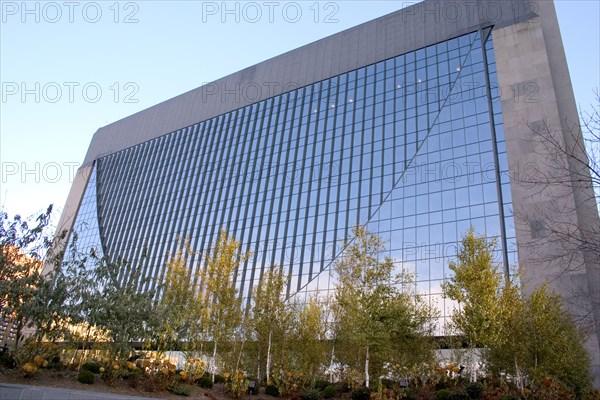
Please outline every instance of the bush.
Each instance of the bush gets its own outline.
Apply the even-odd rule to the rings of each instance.
[[[265,394],[275,397],[278,397],[279,395],[279,390],[276,386],[272,385],[267,385],[265,389]]]
[[[121,377],[126,380],[130,379],[133,380],[138,379],[143,375],[143,371],[139,368],[136,367],[130,370],[125,369],[121,371]]]
[[[315,388],[304,388],[300,397],[301,399],[302,400],[319,400],[320,398],[320,393],[319,389]]]
[[[99,374],[100,372],[100,366],[98,363],[94,362],[85,362],[80,368],[81,371],[89,371],[93,373],[94,374]]]
[[[57,361],[52,361],[48,364],[47,368],[56,371],[61,371],[65,369],[66,368],[65,366],[60,359]]]
[[[336,386],[332,385],[329,385],[323,389],[323,397],[326,399],[334,398],[337,392]]]
[[[329,381],[324,379],[319,379],[315,381],[314,387],[322,391],[327,387],[331,385]]]
[[[451,394],[450,399],[451,400],[469,400],[469,397],[465,392],[459,391]]]
[[[450,400],[452,393],[450,390],[446,389],[441,389],[437,391],[435,395],[436,400]]]
[[[190,385],[184,384],[173,384],[168,387],[168,390],[177,395],[184,396],[190,396],[192,391],[192,387]]]
[[[338,384],[338,390],[342,393],[346,393],[350,391],[351,390],[351,386],[350,385],[348,382],[345,381]]]
[[[224,376],[219,374],[218,373],[215,377],[214,383],[219,384],[227,383],[226,382],[226,380]]]
[[[26,378],[30,378],[34,376],[38,371],[38,367],[35,364],[31,363],[26,363],[20,367],[19,371],[22,376]]]
[[[94,373],[88,370],[80,370],[77,380],[81,383],[86,384],[93,384],[95,380],[95,376]]]
[[[370,400],[370,390],[368,387],[362,386],[353,390],[351,395],[352,399],[353,400]]]
[[[407,388],[405,389],[401,389],[399,394],[399,398],[405,400],[416,400],[418,395],[418,390],[415,388]]]
[[[481,395],[485,389],[483,384],[479,382],[475,382],[467,386],[465,390],[467,395],[472,399],[479,399]]]
[[[225,387],[230,396],[236,399],[247,393],[248,389],[249,382],[244,373],[239,370],[237,370],[230,375]]]
[[[390,379],[385,378],[380,380],[380,384],[385,388],[390,389],[392,389],[395,385],[397,383]]]
[[[8,349],[4,348],[0,348],[0,366],[10,369],[14,369],[16,366],[16,362],[12,355],[12,354]]]
[[[205,388],[211,389],[213,386],[212,378],[209,376],[203,376],[203,377],[199,379],[198,384],[200,387]]]

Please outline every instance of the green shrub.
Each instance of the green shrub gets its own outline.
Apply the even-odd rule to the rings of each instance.
[[[16,362],[14,358],[13,357],[11,352],[5,349],[0,351],[0,366],[10,369],[12,369],[16,368]]]
[[[140,368],[136,367],[130,370],[125,369],[121,371],[121,377],[126,380],[130,379],[133,380],[138,379],[143,375],[143,371]]]
[[[331,385],[331,383],[327,380],[323,379],[319,379],[315,381],[314,387],[321,391],[322,391],[327,387]]]
[[[56,371],[61,371],[65,369],[65,366],[59,358],[58,361],[52,361],[48,364],[47,368]]]
[[[95,379],[95,374],[88,370],[80,370],[77,380],[81,383],[86,384],[93,384]]]
[[[353,390],[351,395],[352,399],[353,400],[370,400],[370,390],[368,387],[362,386]]]
[[[300,397],[301,399],[302,400],[319,400],[320,398],[320,393],[319,389],[315,388],[304,388]]]
[[[390,379],[385,378],[380,380],[380,384],[385,388],[390,389],[392,389],[395,385],[397,383]]]
[[[80,368],[80,370],[84,370],[89,371],[95,374],[99,374],[100,372],[100,364],[99,364],[95,362],[85,362]]]
[[[203,376],[203,377],[199,379],[198,384],[201,387],[211,389],[213,386],[212,378],[209,376]]]
[[[452,393],[450,390],[446,389],[441,389],[437,391],[435,395],[436,400],[450,400]]]
[[[267,385],[265,389],[265,394],[275,397],[279,396],[279,390],[276,386],[272,385]]]
[[[481,395],[485,389],[483,384],[479,382],[475,382],[467,386],[465,390],[467,395],[472,399],[479,399]]]
[[[226,380],[224,376],[219,374],[218,373],[215,377],[214,383],[218,384],[222,383],[226,383]]]
[[[460,391],[456,392],[453,392],[450,397],[450,400],[469,400],[469,395],[468,397],[467,393]]]
[[[338,384],[338,391],[340,391],[342,393],[346,393],[350,391],[351,389],[351,387],[349,383],[347,382],[342,382]]]
[[[190,396],[192,391],[192,386],[185,384],[180,384],[176,383],[169,386],[168,389],[170,391],[176,395],[183,396]]]
[[[418,392],[417,388],[404,388],[406,389],[401,389],[399,394],[399,398],[403,400],[416,400],[419,392]]]
[[[323,397],[326,399],[334,398],[337,392],[336,386],[332,385],[329,385],[323,389]]]

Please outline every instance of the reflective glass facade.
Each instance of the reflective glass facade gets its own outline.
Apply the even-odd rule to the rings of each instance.
[[[266,267],[280,265],[292,276],[287,293],[300,296],[331,288],[329,270],[355,225],[362,224],[385,239],[390,256],[401,266],[415,274],[417,291],[430,297],[448,316],[440,288],[444,278],[448,276],[448,262],[455,256],[459,240],[472,225],[477,231],[499,239],[498,260],[506,267],[517,263],[508,169],[492,39],[489,30],[477,31],[318,82],[229,112],[96,160],[74,226],[82,243],[98,245],[107,257],[143,263],[148,281],[144,288],[161,283],[168,254],[176,249],[178,238],[189,237],[192,247],[202,255],[214,241],[221,226],[237,238],[252,255],[239,272],[238,285],[246,298]],[[198,254],[190,268],[201,267]]]

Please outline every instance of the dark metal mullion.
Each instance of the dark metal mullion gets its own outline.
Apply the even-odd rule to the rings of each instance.
[[[203,125],[201,134],[203,135],[203,152],[200,157],[205,161],[205,165],[201,165],[198,177],[199,182],[197,189],[199,192],[195,206],[197,213],[193,227],[193,235],[195,235],[195,239],[193,242],[192,247],[199,258],[199,263],[201,263],[203,256],[201,249],[198,248],[198,244],[203,240],[205,233],[207,224],[203,223],[209,210],[207,208],[206,199],[208,192],[206,189],[212,170],[211,157],[213,153],[212,150],[216,135],[213,132],[214,127],[217,125],[216,117],[206,121]]]
[[[246,162],[246,169],[250,164],[250,160],[255,141],[258,141],[258,134],[256,134],[256,128],[258,121],[260,110],[259,104],[252,105],[255,109],[254,111],[250,110],[249,113],[249,118],[246,125],[246,131],[245,135],[243,156],[247,154],[246,159],[242,159],[240,163],[240,170],[242,167],[242,163]],[[249,181],[250,172],[247,168],[243,178],[241,192],[236,220],[236,229],[240,220],[240,216],[242,212],[242,207],[244,207],[244,213],[241,224],[240,234],[242,241],[246,232],[246,228],[249,204],[250,196],[251,196],[250,191],[246,196],[245,191],[247,186],[252,184]],[[247,267],[244,263],[243,270]],[[246,154],[246,149],[248,150]]]
[[[191,236],[188,231],[187,225],[191,219],[191,215],[193,196],[195,187],[193,183],[195,173],[199,160],[197,149],[201,138],[197,133],[198,123],[189,128],[190,144],[186,150],[188,157],[186,176],[187,174],[184,190],[184,194],[182,194],[181,211],[181,215],[180,222],[176,230],[181,233],[182,237],[191,242]]]
[[[216,152],[215,156],[217,160],[216,164],[216,173],[214,177],[212,188],[212,195],[211,202],[214,206],[211,212],[211,217],[209,220],[208,227],[210,231],[209,241],[208,242],[210,246],[213,242],[213,240],[217,240],[221,227],[217,225],[218,215],[225,212],[221,208],[221,200],[223,193],[223,185],[225,181],[221,179],[222,175],[226,177],[223,166],[225,165],[223,157],[228,149],[227,144],[230,138],[233,137],[232,117],[232,113],[228,113],[223,116],[223,122],[220,130],[216,133],[219,137],[223,132],[225,136],[224,140],[219,142],[219,148],[214,152]]]
[[[123,248],[126,240],[123,235],[123,231],[127,232],[128,237],[131,233],[132,220],[132,213],[135,213],[135,209],[132,198],[137,194],[131,187],[131,180],[133,175],[133,171],[142,163],[143,155],[145,151],[145,146],[138,149],[131,149],[123,153],[121,175],[123,178],[120,185],[116,188],[111,188],[115,203],[118,204],[118,211],[113,215],[114,221],[107,221],[107,226],[113,226],[117,225],[117,229],[113,228],[111,238],[107,240],[106,247],[112,249],[111,261],[116,262],[118,258],[129,258],[130,248],[125,252]],[[117,279],[120,283],[129,276],[129,267],[122,269]]]
[[[349,164],[348,175],[347,204],[346,209],[346,215],[344,227],[344,243],[348,243],[350,219],[352,196],[352,190],[353,182],[352,178],[353,172],[353,162],[355,146],[355,134],[356,136],[355,128],[356,114],[361,110],[357,110],[356,104],[352,113],[350,127],[351,125],[350,150],[350,155],[348,160]],[[357,97],[359,88],[358,85],[359,76],[358,71],[356,71],[354,83],[354,88],[355,100]],[[363,98],[363,105],[364,103],[364,96]],[[343,124],[346,126],[346,123]]]
[[[323,272],[326,255],[327,235],[329,231],[328,226],[329,220],[332,185],[332,179],[336,139],[337,121],[337,115],[340,114],[343,122],[344,120],[346,105],[345,94],[340,93],[340,78],[338,75],[338,84],[336,88],[335,109],[333,116],[332,138],[331,145],[331,152],[329,160],[329,171],[327,183],[327,194],[326,196],[324,228],[323,234],[320,271],[318,272]],[[339,205],[339,189],[336,198],[336,203],[334,207],[335,221],[336,224]],[[344,104],[341,107],[339,104],[343,97]],[[347,77],[346,79],[345,87],[347,88]],[[336,232],[336,226],[332,231]],[[332,244],[335,242],[335,236]]]
[[[136,175],[139,177],[148,172],[149,167],[146,162],[150,154],[149,145],[144,145],[135,153],[127,155],[121,162],[126,165],[131,164],[128,160],[133,159],[135,163],[133,167],[126,172],[121,171],[124,177],[129,177],[130,180],[133,175],[134,171],[141,171]],[[124,229],[122,228],[113,232],[113,235],[117,235],[115,239],[117,243],[115,250],[118,257],[124,257],[126,260],[133,251],[133,249],[129,248],[126,254],[122,248],[132,241],[137,236],[135,231],[130,230],[126,237],[121,236]],[[124,214],[122,210],[116,213],[115,216],[125,222],[129,221],[131,224],[135,224],[136,215],[139,211],[139,207],[134,207],[133,215]],[[128,197],[132,196],[134,192],[138,192],[138,190],[132,190],[125,186],[113,193],[116,201],[124,205],[127,203],[119,194],[126,188],[128,192]],[[129,276],[129,270],[126,268],[121,270],[118,277],[118,281],[123,283],[124,276]],[[137,263],[141,260],[135,260]],[[128,201],[133,203],[133,200]],[[134,194],[139,195],[139,193]]]
[[[283,266],[285,262],[285,254],[287,247],[287,243],[289,228],[291,222],[293,193],[294,189],[294,184],[296,180],[296,174],[298,161],[299,147],[302,128],[302,120],[304,112],[306,95],[306,89],[298,91],[297,96],[302,95],[302,99],[296,99],[296,105],[300,100],[300,114],[297,127],[293,126],[291,127],[292,136],[295,129],[296,133],[296,144],[294,148],[293,164],[290,176],[291,176],[289,193],[288,197],[288,204],[286,210],[286,218],[283,237],[281,264]],[[291,274],[291,265],[293,265],[293,250],[296,243],[292,243],[292,249],[290,253],[290,269],[287,274]],[[291,146],[292,139],[290,137],[290,143],[288,146],[288,154],[286,164],[286,172],[289,161],[290,153],[292,149]],[[297,218],[292,223],[295,229],[298,221]],[[283,195],[280,204],[283,205]],[[288,286],[288,295],[289,293],[289,284]],[[308,105],[310,115],[310,104],[309,107]],[[297,211],[295,215],[299,215]]]
[[[256,271],[256,268],[259,264],[259,260],[261,240],[260,238],[262,231],[264,215],[264,205],[268,190],[268,178],[269,172],[267,172],[267,176],[264,187],[261,188],[265,167],[265,160],[267,157],[267,151],[271,128],[272,127],[273,111],[276,107],[275,102],[275,98],[271,98],[265,102],[265,113],[262,119],[260,132],[263,140],[262,145],[261,165],[259,167],[255,162],[256,168],[259,168],[257,181],[258,185],[254,198],[255,204],[250,228],[250,232],[254,232],[256,219],[259,218],[256,234],[254,237],[255,242],[254,246],[255,250],[253,254],[253,267],[250,272],[250,277],[248,285],[248,291],[252,289]],[[262,201],[259,201],[262,188],[264,193]],[[269,165],[267,165],[267,170],[270,171]],[[245,281],[241,284],[245,285]],[[265,126],[265,119],[267,120]]]
[[[146,193],[155,186],[153,179],[147,179],[147,175],[153,175],[153,167],[156,156],[155,146],[156,142],[151,142],[146,145],[144,154],[139,157],[142,167],[134,170],[137,173],[139,182],[137,190],[140,201],[137,201],[136,212],[133,216],[134,221],[142,220],[147,224],[150,219],[146,215],[142,215],[147,208],[150,196]],[[136,244],[140,237],[143,237],[142,234],[143,229],[136,229],[137,233],[131,237],[132,243]]]
[[[254,157],[253,161],[254,165],[251,172],[250,185],[250,189],[252,188],[254,182],[258,159],[259,150],[260,150],[263,137],[262,132],[268,101],[263,101],[265,102],[259,103],[263,105],[262,111],[260,105],[258,106],[256,118],[254,122],[254,128],[256,128],[257,123],[259,128],[252,131],[253,139],[256,139],[256,144],[254,152]],[[256,212],[258,205],[254,202],[250,226],[248,230],[248,246],[250,246],[253,238],[252,234]],[[250,261],[250,258],[244,262],[243,269],[240,280],[240,293],[243,293],[245,287],[246,275]],[[253,193],[249,190],[248,194],[246,198],[248,202],[246,206],[245,215],[243,225],[243,235],[246,235],[246,227],[250,205],[250,201]],[[257,189],[254,197],[257,198],[259,190]],[[254,254],[252,262],[255,263],[256,254]]]
[[[235,189],[232,184],[233,179],[230,179],[230,166],[233,162],[240,137],[239,133],[240,129],[239,117],[243,113],[243,109],[239,109],[232,112],[232,120],[230,121],[231,129],[231,142],[228,147],[226,159],[224,159],[222,168],[224,177],[223,182],[225,193],[223,208],[219,225],[221,227],[225,226],[230,235],[235,235],[235,232],[230,231],[230,220],[231,210],[233,207],[234,196],[230,195]],[[225,218],[227,214],[229,217]]]
[[[116,248],[117,243],[117,230],[120,230],[119,220],[124,221],[123,214],[126,208],[126,204],[120,195],[126,186],[129,178],[128,168],[129,153],[136,151],[142,151],[139,149],[127,149],[124,151],[119,153],[115,161],[117,164],[118,172],[116,182],[111,182],[107,181],[106,192],[110,199],[107,203],[107,208],[110,210],[115,209],[115,212],[109,213],[106,222],[106,227],[112,227],[111,232],[107,237],[107,247],[113,249],[114,255],[120,255],[120,249]],[[117,225],[117,229],[113,228]],[[111,261],[115,261],[113,258]]]
[[[178,190],[180,192],[179,197],[179,201],[175,209],[175,211],[178,215],[174,230],[183,242],[184,241],[189,240],[187,233],[183,228],[189,206],[189,194],[192,188],[191,184],[193,167],[192,166],[196,158],[190,150],[195,148],[198,137],[193,134],[194,128],[195,127],[191,126],[186,128],[185,141],[186,145],[182,151],[183,175]]]
[[[148,257],[148,261],[154,264],[147,271],[152,273],[152,277],[156,279],[159,272],[163,266],[159,265],[159,259],[162,261],[161,253],[165,242],[164,238],[160,239],[165,229],[166,223],[163,216],[168,209],[168,202],[165,197],[169,196],[169,189],[171,185],[170,174],[174,167],[174,163],[170,162],[175,154],[177,145],[177,139],[175,133],[168,135],[169,140],[168,141],[169,145],[168,154],[165,160],[165,164],[161,178],[159,198],[164,199],[156,209],[153,219],[159,227],[157,232],[152,236],[154,240],[154,248],[151,248],[152,255]]]
[[[166,230],[164,238],[159,251],[159,257],[155,259],[155,266],[156,270],[155,279],[158,282],[162,282],[166,269],[165,265],[168,260],[166,258],[167,254],[174,249],[177,244],[175,240],[178,234],[175,228],[177,223],[177,216],[180,212],[173,206],[176,201],[179,189],[181,186],[185,176],[182,166],[184,162],[184,150],[187,146],[187,135],[182,129],[173,135],[176,139],[173,148],[173,157],[176,161],[171,163],[167,176],[169,184],[165,201],[166,212],[161,215],[169,214],[163,224]]]
[[[310,105],[308,113],[305,131],[305,137],[303,149],[302,165],[298,191],[296,215],[295,222],[296,220],[293,238],[292,249],[290,259],[289,273],[290,279],[292,275],[296,249],[297,247],[297,238],[299,225],[300,211],[302,200],[302,191],[304,184],[304,177],[307,158],[307,146],[309,139],[309,134],[311,119],[313,112],[311,112],[314,95],[314,88],[317,84],[311,86],[310,98],[308,101]],[[291,278],[287,285],[286,296],[290,297],[291,285]],[[298,138],[300,138],[301,132],[299,132]],[[307,196],[311,196],[309,192]],[[299,265],[302,265],[301,260]],[[302,252],[303,246],[300,251]],[[303,235],[304,237],[304,230]]]
[[[129,154],[122,162],[128,166],[131,159],[135,159],[137,163],[141,164],[142,168],[139,168],[142,172],[139,176],[139,182],[137,190],[140,197],[145,202],[142,204],[147,204],[151,196],[147,193],[152,189],[155,184],[154,179],[147,179],[145,185],[143,185],[145,177],[150,174],[154,176],[155,172],[153,162],[149,162],[148,160],[154,158],[160,159],[156,153],[158,153],[156,148],[158,143],[162,142],[165,139],[160,139],[157,141],[151,142],[144,145],[144,150],[143,154]],[[140,207],[138,202],[135,214],[131,216],[131,221],[138,220],[138,216],[146,211],[147,207]],[[129,249],[127,254],[123,254],[120,249],[119,254],[128,257],[128,255],[133,253],[134,249]],[[139,232],[133,239],[135,244],[135,237],[142,237],[142,232]],[[120,241],[121,246],[125,245],[126,246],[128,242],[124,242],[122,238]],[[139,170],[137,166],[133,165],[133,171]],[[144,260],[136,260],[141,266]],[[147,215],[144,215],[145,222],[149,219]],[[119,214],[120,218],[124,218],[123,214]],[[138,252],[144,250],[138,248]],[[146,273],[146,268],[144,267],[144,273]]]
[[[360,129],[361,138],[360,155],[360,159],[358,169],[359,180],[358,185],[357,213],[356,217],[356,221],[355,225],[361,225],[361,219],[360,221],[361,213],[362,192],[363,178],[363,170],[364,148],[365,122],[367,103],[367,82],[368,78],[367,71],[365,71],[365,83],[363,87],[363,93],[364,91],[363,99],[364,107],[358,112],[362,112],[362,117]],[[375,99],[373,99],[373,110],[374,108]]]
[[[329,118],[331,106],[330,101],[331,101],[332,79],[328,80],[327,94],[325,97],[326,101],[325,116],[323,126],[321,151],[319,153],[319,159],[320,171],[317,171],[318,175],[317,188],[317,195],[315,207],[315,221],[313,231],[313,235],[310,259],[310,267],[308,273],[308,282],[312,281],[313,271],[313,267],[315,260],[315,249],[317,241],[317,237],[319,214],[323,178],[324,166],[325,148],[327,136],[327,123]],[[316,138],[318,134],[318,123],[317,126]],[[317,152],[313,150],[313,154],[317,154]],[[334,113],[334,119],[335,117],[335,111]],[[324,228],[326,232],[326,227],[324,227]]]
[[[271,111],[269,118],[268,130],[274,129],[272,135],[273,137],[271,147],[269,154],[269,161],[264,165],[267,169],[267,174],[265,182],[265,187],[260,214],[260,220],[257,235],[258,239],[255,247],[258,254],[260,246],[262,240],[260,239],[263,229],[266,229],[265,238],[263,244],[261,267],[259,275],[259,279],[262,279],[268,251],[270,239],[269,237],[270,231],[270,226],[272,219],[272,213],[268,211],[267,222],[266,226],[264,223],[266,206],[269,196],[269,191],[273,159],[275,152],[276,141],[278,137],[284,137],[277,129],[282,108],[284,107],[283,100],[284,95],[280,95],[276,113]],[[271,204],[276,193],[276,188],[274,187],[271,194],[271,199],[269,203]],[[276,186],[277,182],[277,176],[275,176],[275,181],[273,186]],[[273,114],[274,113],[275,123],[272,122]],[[253,274],[251,282],[253,282],[254,274]],[[255,271],[258,264],[255,264]],[[257,253],[257,263],[259,257]]]
[[[304,265],[304,255],[306,247],[306,241],[311,202],[311,196],[314,173],[315,160],[318,130],[319,128],[319,123],[320,111],[318,111],[314,131],[314,144],[311,158],[307,196],[304,226],[302,241],[300,261],[300,266],[296,291],[300,291]],[[323,87],[323,82],[321,82],[319,86],[318,100],[317,103],[319,107],[322,99]],[[310,122],[307,127],[307,139],[311,136],[309,131],[310,127]],[[315,210],[314,222],[316,226],[318,212]],[[314,240],[313,245],[310,253],[314,252]],[[326,128],[325,119],[324,121],[324,131]],[[327,115],[327,107],[326,105],[325,115]],[[312,271],[312,264],[309,269]],[[318,208],[318,203],[316,205]]]
[[[370,135],[371,140],[369,153],[370,153],[369,177],[369,181],[368,210],[367,217],[368,221],[372,218],[372,214],[373,204],[372,204],[374,180],[374,171],[373,166],[374,162],[373,157],[374,157],[376,120],[376,114],[377,104],[376,102],[378,93],[377,92],[377,69],[375,69],[374,82],[373,100],[372,117],[372,125]],[[364,158],[364,152],[363,155]]]
[[[207,170],[203,170],[202,161],[206,159],[206,149],[210,138],[207,127],[210,125],[210,121],[205,121],[198,124],[195,128],[195,135],[198,136],[197,147],[192,150],[194,155],[195,161],[194,167],[192,171],[193,177],[192,189],[190,192],[190,200],[188,204],[189,210],[189,217],[185,231],[189,233],[190,239],[190,245],[192,252],[190,259],[190,264],[192,267],[192,272],[194,287],[197,283],[197,273],[203,256],[197,252],[195,247],[199,239],[198,232],[196,229],[196,224],[202,216],[204,210],[198,206],[203,192],[203,180]]]
[[[210,155],[208,167],[210,172],[205,175],[206,183],[202,186],[205,187],[202,206],[203,213],[202,224],[201,244],[198,250],[203,254],[210,251],[212,246],[212,239],[215,233],[213,227],[209,221],[216,213],[214,200],[217,177],[215,176],[218,169],[217,164],[219,160],[217,155],[219,147],[219,135],[225,122],[225,117],[222,115],[214,118],[211,130],[212,137]]]
[[[395,79],[396,63],[394,58],[393,61],[393,67],[390,69],[385,68],[384,73],[384,82],[388,83],[388,79],[393,79],[393,89],[390,93],[386,88],[384,84],[384,111],[381,146],[382,163],[381,164],[381,184],[380,205],[383,205],[385,195],[386,167],[388,163],[393,162],[394,155],[392,155],[392,160],[388,160],[385,158],[386,148],[386,141],[389,137],[390,133],[393,141],[395,141],[395,90],[396,92],[395,86],[396,84]],[[389,132],[386,130],[388,117],[387,118],[388,113],[392,116],[390,117],[391,123],[391,128]],[[391,110],[388,110],[388,102],[391,102]],[[392,146],[394,147],[393,152],[395,154],[395,142]]]
[[[484,29],[479,30],[486,83],[486,94],[488,101],[488,109],[490,120],[491,137],[493,142],[493,148],[494,166],[498,199],[502,247],[502,254],[505,278],[507,282],[510,280],[510,271],[508,257],[507,238],[505,222],[504,205],[502,190],[502,185],[500,168],[498,146],[495,121],[493,109],[492,97],[486,46],[487,39],[491,29],[487,33],[484,39]]]
[[[233,231],[238,235],[238,226],[240,223],[240,217],[244,195],[245,184],[247,180],[242,175],[242,169],[246,160],[244,159],[248,146],[252,145],[248,139],[250,128],[252,112],[252,106],[248,106],[243,110],[245,110],[240,129],[238,144],[236,148],[236,152],[240,157],[237,164],[235,176],[235,181],[236,193],[234,196],[234,204],[231,213],[230,220],[233,221],[234,226]],[[234,219],[233,213],[233,209],[237,209],[236,215]],[[240,236],[243,235],[243,231],[240,231]],[[242,178],[242,182],[240,182],[240,178]],[[237,194],[239,187],[239,195]]]
[[[99,192],[99,201],[101,202],[104,216],[102,216],[102,221],[97,221],[107,227],[112,227],[107,223],[112,219],[112,215],[111,211],[115,201],[111,184],[119,181],[119,174],[115,172],[120,169],[120,164],[116,161],[122,156],[121,152],[120,153],[97,160],[96,167],[100,164],[105,164],[103,175],[105,175],[104,184],[97,185],[96,187]],[[114,236],[114,229],[106,229],[105,233],[104,242],[107,249],[111,249],[112,239]],[[104,255],[109,259],[111,259],[109,253]],[[98,176],[96,176],[97,182],[98,180]]]
[[[144,220],[150,221],[147,237],[148,254],[143,263],[144,278],[147,278],[152,269],[153,256],[149,253],[154,253],[156,249],[155,245],[157,234],[158,224],[155,217],[158,215],[155,210],[158,208],[155,204],[155,200],[161,192],[163,179],[162,174],[163,174],[162,161],[166,159],[168,145],[166,146],[171,135],[167,135],[157,140],[155,149],[149,149],[149,151],[158,153],[156,156],[158,166],[154,165],[151,170],[153,176],[150,193],[147,197],[149,206],[144,213]],[[142,282],[138,282],[138,290],[141,283]]]
[[[284,183],[279,188],[278,181],[281,173],[280,168],[281,164],[281,155],[286,136],[287,120],[287,116],[290,103],[296,101],[291,99],[294,92],[289,92],[281,95],[281,103],[279,107],[279,114],[275,123],[276,130],[275,133],[275,138],[280,137],[281,139],[278,145],[278,151],[275,152],[275,141],[273,144],[273,148],[269,165],[269,176],[266,181],[269,182],[271,170],[277,168],[273,181],[272,195],[270,205],[274,204],[277,200],[282,198],[285,188]],[[273,242],[271,250],[272,254],[270,258],[269,267],[273,265],[274,263],[277,246],[281,212],[279,207],[275,219],[276,225],[273,234]],[[268,244],[271,239],[271,226],[273,219],[273,213],[269,211],[268,215],[266,239]],[[265,245],[263,260],[263,268],[266,261],[268,252]],[[275,153],[277,154],[277,158],[274,168],[272,164],[272,158]],[[281,128],[277,128],[282,113],[283,114]],[[285,178],[285,172],[283,176],[283,183]],[[280,205],[281,208],[281,201],[279,201]],[[286,99],[284,104],[284,98]],[[261,275],[262,278],[262,270]]]
[[[183,230],[189,238],[192,251],[190,258],[190,264],[193,272],[197,266],[196,259],[197,255],[192,245],[195,233],[194,228],[195,221],[198,214],[198,209],[194,201],[199,191],[201,190],[198,184],[200,180],[201,160],[204,160],[203,146],[206,141],[206,135],[204,135],[204,122],[195,125],[192,134],[195,138],[194,145],[190,149],[191,154],[192,152],[193,165],[190,172],[191,176],[189,184],[190,185],[189,198],[186,205],[187,213],[184,217],[183,222]]]
[[[343,94],[345,103],[342,115],[343,120],[341,130],[340,156],[339,167],[339,172],[337,186],[337,193],[336,208],[334,224],[334,232],[332,246],[332,259],[336,253],[338,234],[338,229],[340,214],[340,203],[342,196],[341,189],[344,166],[344,148],[346,132],[346,116],[351,108],[352,107],[348,107],[348,95],[350,74],[347,74],[346,85],[346,92]],[[349,207],[349,200],[347,199],[346,210],[346,214]],[[351,191],[349,182],[347,188],[347,192]],[[353,83],[356,85],[356,78]],[[355,101],[353,97],[351,101]],[[350,160],[347,162],[351,164]]]

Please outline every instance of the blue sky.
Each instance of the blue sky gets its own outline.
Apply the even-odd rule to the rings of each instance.
[[[224,2],[198,1],[121,1],[27,2],[2,0],[0,28],[0,80],[2,87],[0,103],[0,205],[11,214],[32,214],[52,203],[61,211],[68,194],[74,172],[83,160],[92,135],[100,127],[228,74],[321,38],[394,11],[415,2],[354,0],[342,1]],[[595,0],[556,0],[556,7],[578,106],[588,110],[595,101],[593,90],[600,86],[600,2]]]

